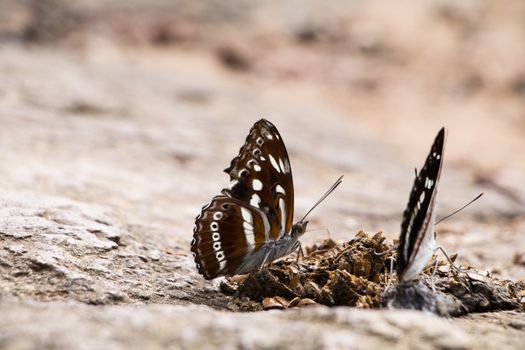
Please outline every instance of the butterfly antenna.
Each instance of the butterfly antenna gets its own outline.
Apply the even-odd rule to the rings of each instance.
[[[484,193],[480,193],[480,194],[468,203],[462,207],[458,209],[452,213],[438,220],[435,224],[436,225],[438,224],[446,219],[447,219],[461,211],[476,201],[481,197],[485,194]]]
[[[336,181],[327,191],[312,207],[303,217],[300,221],[301,222],[303,222],[308,215],[325,199],[341,184],[342,180],[342,179],[344,175],[341,175]]]
[[[418,176],[417,167],[414,168],[415,173],[415,177],[417,177]]]

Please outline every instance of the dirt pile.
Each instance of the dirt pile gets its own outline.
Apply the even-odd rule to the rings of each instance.
[[[233,308],[249,310],[284,308],[317,304],[332,306],[342,305],[363,308],[379,308],[383,295],[395,290],[395,275],[389,271],[395,267],[395,246],[387,243],[384,235],[380,232],[372,236],[361,231],[350,242],[339,244],[329,239],[309,250],[308,256],[299,261],[296,257],[290,256],[251,274],[229,278],[221,284],[221,291],[239,298],[231,302]],[[445,295],[452,300],[452,308],[447,314],[458,316],[473,312],[485,312],[499,310],[521,310],[525,305],[525,283],[501,280],[471,267],[457,267],[451,268],[447,261],[435,261],[425,270],[421,279],[426,288],[434,288],[437,295]]]

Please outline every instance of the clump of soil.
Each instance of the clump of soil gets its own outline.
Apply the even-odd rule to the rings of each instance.
[[[400,290],[395,280],[395,274],[390,272],[395,270],[395,246],[387,243],[385,238],[381,232],[371,236],[361,231],[349,242],[338,244],[331,240],[326,240],[321,244],[307,250],[308,256],[298,261],[295,255],[289,256],[249,275],[237,276],[225,280],[221,285],[222,292],[233,296],[229,307],[239,310],[281,309],[316,304],[322,304],[330,306],[342,305],[363,308],[380,308],[383,296]],[[432,267],[437,263],[433,261],[420,277],[421,288],[450,301],[446,315],[456,316],[472,312],[483,312],[496,310],[523,309],[525,305],[525,283],[498,280],[487,273],[478,272],[470,267],[451,268],[448,262],[438,261],[436,270]],[[430,291],[433,279],[434,291]]]

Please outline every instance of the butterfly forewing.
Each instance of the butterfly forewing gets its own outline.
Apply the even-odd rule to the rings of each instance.
[[[293,209],[294,203],[292,174],[288,156],[285,146],[279,133],[273,124],[263,119],[255,123],[251,129],[245,143],[241,148],[238,156],[233,159],[230,166],[224,171],[230,175],[231,184],[229,188],[224,189],[223,193],[228,196],[250,204],[252,206],[261,210],[267,215],[271,227],[268,238],[275,240],[281,235],[291,231],[293,223]]]
[[[434,224],[435,216],[434,209],[436,204],[437,192],[437,187],[439,182],[443,160],[443,155],[446,133],[443,127],[437,135],[424,165],[415,179],[410,196],[408,204],[404,212],[398,249],[397,266],[397,272],[400,280],[407,280],[416,276],[424,266],[432,254],[435,248],[434,239]]]

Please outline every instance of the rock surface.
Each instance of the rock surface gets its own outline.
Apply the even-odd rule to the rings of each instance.
[[[438,242],[461,263],[491,272],[501,278],[524,280],[525,228],[525,115],[524,27],[525,7],[518,1],[455,3],[450,1],[402,2],[395,10],[379,1],[328,4],[311,0],[300,11],[294,3],[233,1],[227,5],[200,6],[191,1],[122,2],[46,0],[47,1],[0,1],[0,325],[0,348],[91,348],[168,347],[311,348],[315,346],[357,348],[381,347],[455,349],[523,348],[524,314],[505,312],[474,315],[450,320],[419,313],[399,311],[373,311],[313,306],[294,310],[248,313],[225,312],[231,298],[219,292],[220,280],[206,281],[197,274],[189,250],[194,219],[202,206],[228,182],[222,170],[236,154],[253,122],[263,116],[275,123],[286,141],[294,173],[296,216],[303,214],[340,174],[345,173],[344,184],[312,214],[305,246],[329,237],[346,242],[360,229],[371,232],[383,231],[390,240],[396,238],[416,166],[421,166],[435,132],[444,124],[450,130],[437,214],[442,217],[483,191],[484,198],[464,212],[438,226]]]
[[[204,306],[182,306],[157,304],[120,306],[93,306],[72,302],[22,302],[4,299],[0,304],[4,315],[0,320],[1,329],[0,344],[7,349],[26,349],[30,348],[49,349],[64,348],[95,349],[158,348],[206,349],[223,348],[263,349],[332,349],[336,348],[361,349],[389,347],[415,349],[489,349],[495,346],[501,349],[521,347],[525,321],[525,314],[509,312],[494,314],[474,315],[460,320],[452,327],[452,321],[418,312],[404,311],[381,311],[361,310],[341,307],[329,308],[315,306],[284,312],[278,310],[255,313],[227,313],[214,310]],[[494,322],[489,326],[486,321],[487,317]]]

